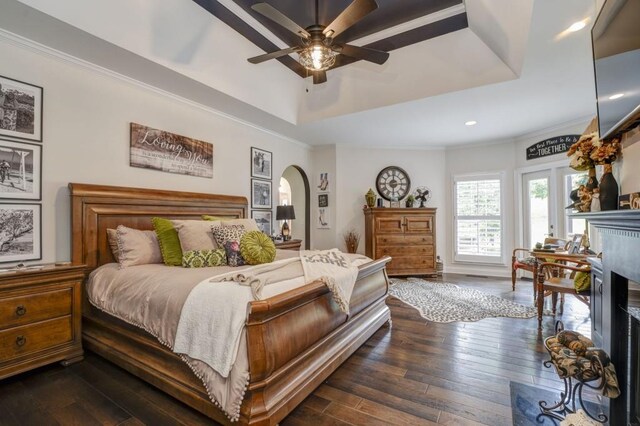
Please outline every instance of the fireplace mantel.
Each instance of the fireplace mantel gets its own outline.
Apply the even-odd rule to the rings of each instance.
[[[614,211],[608,211],[581,213],[574,213],[569,215],[569,217],[577,219],[585,219],[589,221],[589,223],[597,228],[613,229],[635,231],[640,231],[640,210],[616,210]]]
[[[634,423],[640,414],[638,404],[633,402],[640,400],[637,395],[639,388],[635,381],[640,363],[637,357],[638,350],[634,353],[629,353],[630,320],[627,313],[628,305],[628,281],[640,282],[640,210],[618,210],[588,213],[576,213],[569,216],[573,218],[585,219],[598,230],[602,238],[602,285],[598,291],[601,292],[602,332],[603,349],[609,353],[617,371],[622,394],[619,398],[610,401],[609,408],[610,425],[627,425],[630,421],[630,413]],[[627,397],[630,397],[631,407],[627,404]],[[638,346],[636,337],[633,344]],[[637,334],[637,330],[630,329]]]

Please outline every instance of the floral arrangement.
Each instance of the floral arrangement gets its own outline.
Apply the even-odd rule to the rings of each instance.
[[[578,141],[571,146],[567,154],[570,159],[570,167],[575,170],[582,171],[590,169],[595,166],[594,162],[591,156],[594,146],[594,142],[598,141],[599,137],[597,132],[582,135]]]
[[[575,170],[582,171],[591,169],[598,165],[610,164],[618,159],[621,154],[621,147],[620,140],[617,138],[605,141],[600,139],[597,132],[593,132],[582,136],[578,141],[571,146],[567,154],[570,159],[570,167]]]
[[[589,156],[593,160],[594,164],[599,165],[610,164],[616,161],[619,157],[621,153],[621,145],[619,139],[616,138],[608,141],[596,140],[593,144],[593,149]]]
[[[346,232],[345,232],[343,236],[348,253],[356,253],[359,245],[360,238],[360,234],[352,229]]]

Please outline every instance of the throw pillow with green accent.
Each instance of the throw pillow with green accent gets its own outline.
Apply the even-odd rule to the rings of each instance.
[[[577,292],[581,292],[586,291],[590,289],[591,281],[591,277],[590,273],[586,272],[576,272],[574,279],[574,287]]]
[[[246,263],[250,265],[255,265],[269,263],[274,261],[276,254],[276,249],[275,245],[269,236],[259,231],[251,231],[244,234],[240,241],[240,252]]]
[[[227,262],[226,253],[224,249],[218,249],[214,250],[194,250],[185,252],[182,259],[182,266],[186,268],[198,268],[205,267],[226,266]]]
[[[161,250],[163,261],[166,265],[173,266],[181,266],[183,255],[178,234],[173,225],[171,220],[157,217],[151,219],[158,241]]]
[[[211,221],[221,221],[226,219],[222,217],[220,217],[212,216],[208,215],[203,215],[201,216],[202,220]]]

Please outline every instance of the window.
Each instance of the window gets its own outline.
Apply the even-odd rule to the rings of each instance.
[[[503,223],[501,214],[502,206],[502,174],[454,177],[454,208],[455,216],[454,220],[455,260],[460,261],[491,263],[503,263],[502,243]]]

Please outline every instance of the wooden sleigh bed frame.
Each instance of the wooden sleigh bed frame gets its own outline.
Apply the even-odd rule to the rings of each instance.
[[[315,282],[270,298],[249,303],[246,323],[250,381],[241,408],[239,424],[275,425],[297,406],[379,328],[390,321],[390,312],[384,301],[388,292],[388,278],[384,267],[391,259],[385,258],[361,266],[351,300],[349,318],[341,312],[324,284]],[[70,183],[72,232],[72,263],[86,265],[89,272],[101,265],[114,261],[108,245],[106,229],[122,225],[139,229],[152,229],[150,218],[156,216],[185,219],[199,219],[202,214],[235,218],[247,218],[247,200],[243,197],[94,185]],[[83,306],[83,340],[84,346],[220,423],[230,423],[224,413],[212,403],[202,383],[179,357],[158,342],[156,338],[140,329],[99,311],[88,302],[85,295]]]

